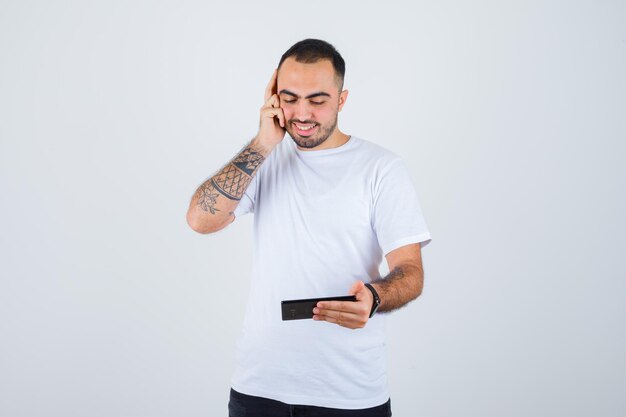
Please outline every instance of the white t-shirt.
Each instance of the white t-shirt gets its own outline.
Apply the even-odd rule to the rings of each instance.
[[[330,149],[302,151],[287,135],[260,167],[234,213],[236,217],[254,212],[254,245],[250,293],[245,315],[243,330],[237,343],[235,372],[232,379],[232,387],[241,393],[269,398],[287,403],[349,409],[367,408],[383,404],[388,398],[385,333],[385,314],[374,315],[362,329],[351,330],[325,321],[303,320],[282,321],[281,300],[347,295],[356,280],[367,282],[380,277],[379,270],[383,255],[406,244],[420,243],[423,248],[431,239],[408,170],[399,156],[375,144],[353,136],[342,146]]]

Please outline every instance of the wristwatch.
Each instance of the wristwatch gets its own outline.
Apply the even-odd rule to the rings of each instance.
[[[370,318],[375,314],[381,302],[378,294],[374,287],[369,283],[365,283],[365,286],[372,292],[373,298],[372,308],[369,317]]]

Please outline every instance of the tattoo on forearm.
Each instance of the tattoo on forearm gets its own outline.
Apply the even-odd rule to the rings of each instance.
[[[260,165],[265,159],[261,153],[254,149],[250,146],[248,146],[233,160],[233,164],[242,171],[249,176],[252,177],[254,173]]]
[[[219,172],[203,184],[197,191],[197,205],[204,211],[214,214],[220,210],[215,207],[217,199],[221,194],[231,200],[239,201],[250,183],[254,174],[265,158],[261,153],[248,145],[244,150],[239,153],[234,159]]]
[[[220,210],[215,207],[217,197],[221,194],[215,192],[215,188],[213,186],[211,181],[207,181],[198,189],[196,193],[197,201],[198,206],[204,211],[209,212],[212,214],[216,214],[216,212]]]

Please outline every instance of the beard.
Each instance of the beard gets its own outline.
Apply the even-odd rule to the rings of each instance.
[[[313,121],[301,121],[294,119],[288,121],[286,129],[292,139],[299,147],[309,149],[317,147],[327,140],[333,133],[337,125],[337,116],[336,114],[334,120],[329,124],[325,126],[318,123],[318,130],[316,134],[308,137],[300,136],[295,130],[292,123],[296,121],[304,123],[317,123]]]

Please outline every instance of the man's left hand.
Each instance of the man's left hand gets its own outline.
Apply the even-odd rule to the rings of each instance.
[[[366,324],[369,318],[373,302],[373,296],[370,290],[365,286],[363,281],[357,281],[350,287],[349,295],[355,295],[357,301],[319,301],[313,311],[314,314],[313,319],[319,321],[325,321],[338,324],[340,326],[352,329],[363,328]]]

